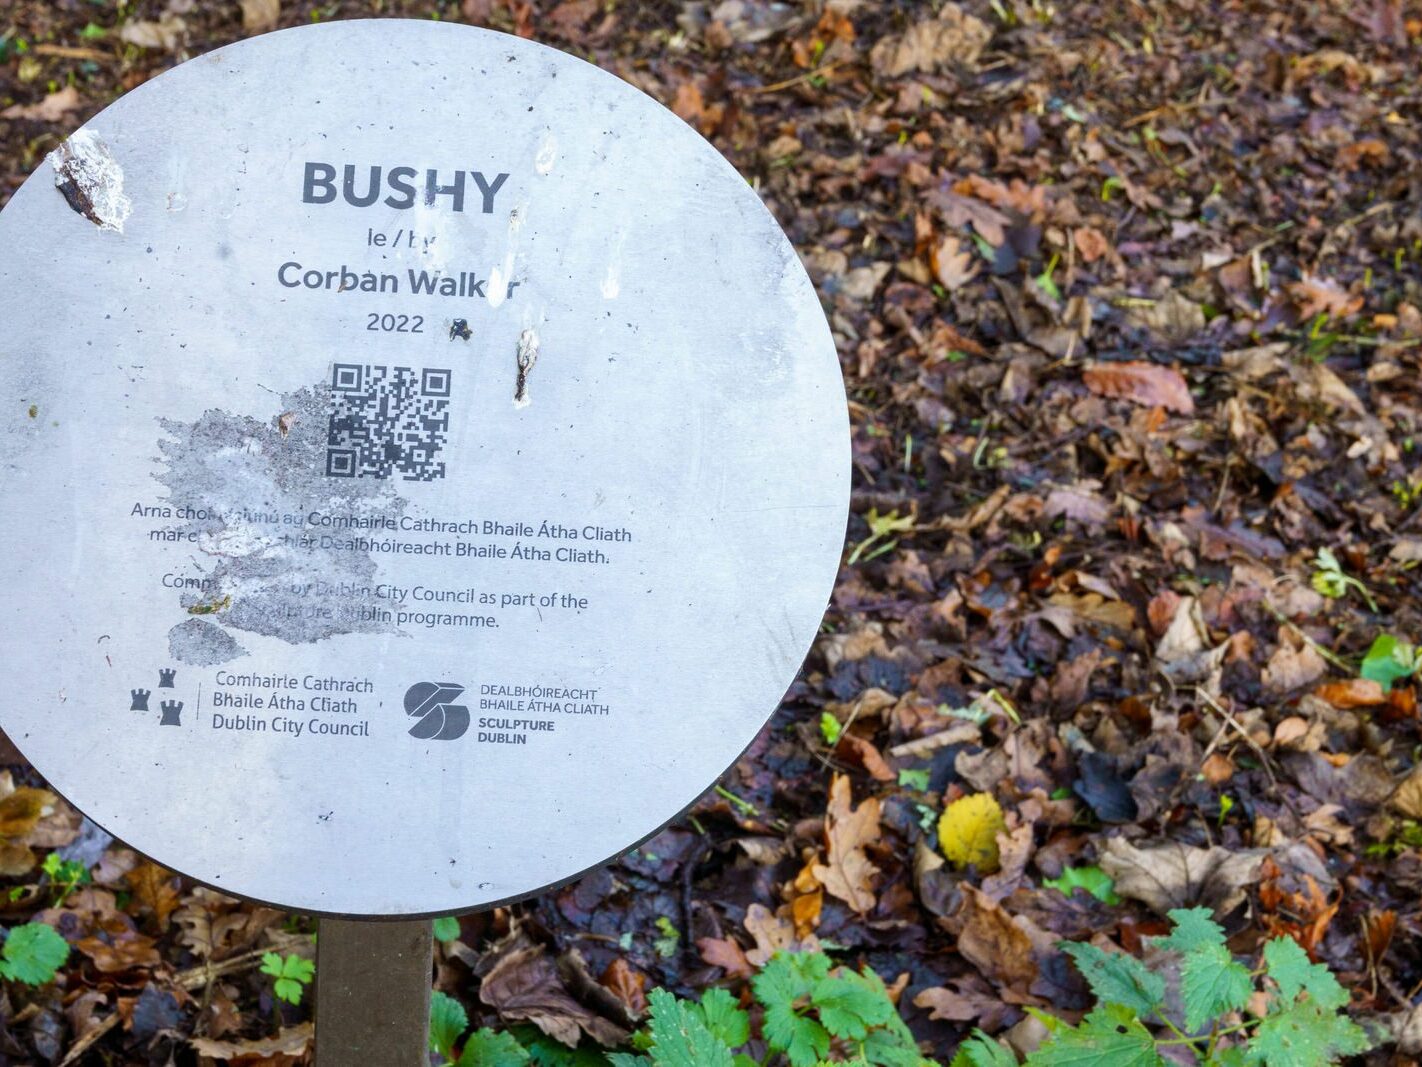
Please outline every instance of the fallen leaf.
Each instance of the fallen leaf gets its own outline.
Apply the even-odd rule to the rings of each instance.
[[[251,1057],[300,1056],[314,1039],[314,1023],[307,1022],[284,1028],[275,1036],[228,1042],[199,1037],[189,1039],[189,1044],[200,1055],[219,1060],[231,1060]]]
[[[159,967],[161,960],[154,939],[130,932],[107,941],[97,937],[84,938],[74,943],[74,948],[90,958],[98,970],[106,974],[113,974],[141,968]]]
[[[1288,638],[1284,638],[1261,672],[1261,679],[1264,689],[1272,695],[1284,695],[1311,684],[1323,676],[1327,669],[1327,663],[1311,644],[1300,642],[1296,647]]]
[[[1298,282],[1291,283],[1285,287],[1302,317],[1309,319],[1321,314],[1342,318],[1354,314],[1363,307],[1364,300],[1362,296],[1352,296],[1332,280],[1317,278],[1305,273]]]
[[[53,123],[61,121],[70,112],[83,106],[83,101],[76,87],[66,85],[64,88],[49,94],[40,102],[30,105],[14,105],[0,112],[0,118],[9,119],[26,119]]]
[[[1088,389],[1099,395],[1127,400],[1145,407],[1161,407],[1182,414],[1191,414],[1194,410],[1194,402],[1185,379],[1178,370],[1140,361],[1113,363],[1097,363],[1087,367],[1083,373],[1083,379]]]
[[[275,29],[280,19],[280,0],[240,0],[243,30],[250,34],[260,34]]]
[[[1338,708],[1372,707],[1386,703],[1388,698],[1380,683],[1372,679],[1355,678],[1345,680],[1328,682],[1316,687],[1314,694]]]
[[[861,914],[867,913],[875,903],[873,880],[878,871],[865,854],[864,847],[878,840],[879,832],[880,802],[872,797],[863,801],[857,809],[853,808],[850,781],[846,775],[835,775],[831,783],[825,830],[826,846],[826,864],[813,867],[813,873],[830,893]]]
[[[1110,244],[1106,237],[1098,230],[1092,227],[1081,227],[1074,231],[1073,240],[1084,262],[1090,264],[1110,252]]]
[[[719,938],[703,938],[696,942],[703,960],[710,966],[720,967],[730,978],[748,978],[754,973],[754,969],[742,947],[732,940]]]
[[[920,21],[902,34],[881,39],[871,50],[870,61],[878,75],[891,78],[912,72],[931,73],[949,64],[969,66],[974,64],[992,37],[992,30],[985,22],[963,11],[957,3],[946,3],[940,11],[937,18]]]
[[[957,942],[957,951],[990,980],[1024,992],[1038,976],[1038,966],[1033,956],[1033,942],[1028,933],[996,902],[973,886],[964,884],[963,910],[959,914],[964,920]]]
[[[56,795],[46,790],[22,786],[0,800],[0,837],[21,838],[32,832],[40,820],[55,805]]]
[[[1121,838],[1112,838],[1105,842],[1100,853],[1099,865],[1114,881],[1118,896],[1142,901],[1163,917],[1171,909],[1198,906],[1212,907],[1217,913],[1228,911],[1244,897],[1243,887],[1253,881],[1266,854],[1264,850],[1231,850],[1220,847],[1204,849],[1174,843],[1138,848]]]
[[[172,52],[179,48],[187,31],[187,25],[182,18],[170,14],[157,21],[144,21],[138,20],[126,22],[120,30],[119,36],[122,41],[142,48],[155,49]]]
[[[957,237],[948,234],[932,253],[931,264],[934,276],[948,291],[956,291],[979,274],[979,267],[973,250],[963,248]]]
[[[594,1013],[572,998],[560,978],[556,964],[542,945],[533,945],[520,935],[515,935],[499,953],[491,969],[484,975],[478,996],[505,1020],[530,1022],[549,1036],[571,1048],[577,1046],[583,1032],[605,1045],[620,1044],[628,1035],[622,1028]]]
[[[1161,298],[1146,306],[1132,307],[1127,316],[1131,322],[1149,329],[1170,341],[1184,342],[1205,328],[1206,320],[1203,308],[1174,290]]]
[[[1405,817],[1422,821],[1422,769],[1414,772],[1400,784],[1389,799],[1388,804]]]
[[[745,929],[755,941],[755,947],[745,953],[747,960],[756,967],[763,967],[776,952],[818,951],[819,941],[812,935],[802,940],[797,937],[793,921],[788,917],[772,912],[763,905],[756,903],[748,907],[744,923]]]
[[[169,918],[179,903],[179,884],[176,876],[170,871],[154,863],[145,861],[128,874],[127,881],[140,908],[154,914],[159,931],[166,931]]]
[[[995,798],[986,792],[962,797],[950,803],[941,814],[938,824],[938,841],[945,857],[960,869],[973,865],[979,872],[990,874],[998,869],[1000,860],[997,836],[1007,830],[1002,810]]]

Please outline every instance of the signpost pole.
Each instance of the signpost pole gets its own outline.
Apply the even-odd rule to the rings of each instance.
[[[428,1064],[428,1040],[432,974],[432,924],[428,922],[365,922],[322,918],[318,930],[318,961],[315,982],[317,1032],[315,1067],[348,1067],[358,1064],[423,1067]]]

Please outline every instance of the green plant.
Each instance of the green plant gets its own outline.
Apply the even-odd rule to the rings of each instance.
[[[1350,588],[1355,589],[1365,600],[1372,612],[1378,612],[1378,606],[1361,581],[1344,573],[1339,562],[1331,549],[1324,547],[1317,551],[1311,583],[1315,590],[1326,597],[1337,599],[1344,597]]]
[[[1075,889],[1080,888],[1102,902],[1111,905],[1120,904],[1121,900],[1114,891],[1114,881],[1100,866],[1068,867],[1062,869],[1061,877],[1054,879],[1043,879],[1042,886],[1055,889],[1069,898]]]
[[[512,1034],[495,1032],[487,1028],[482,1028],[470,1034],[459,1055],[455,1056],[455,1047],[469,1024],[465,1009],[457,1000],[437,990],[432,994],[429,1047],[445,1059],[445,1067],[519,1067],[530,1062],[530,1054]]]
[[[458,939],[460,932],[460,924],[457,918],[449,916],[434,919],[432,926],[434,938],[443,944]]]
[[[46,856],[41,868],[58,892],[53,906],[59,908],[65,900],[78,886],[89,883],[91,879],[90,872],[82,862],[70,860],[63,860],[57,852],[51,852]]]
[[[10,928],[0,952],[0,978],[29,985],[41,985],[53,979],[58,969],[68,958],[69,946],[63,937],[49,925],[41,923],[28,923]]]
[[[660,989],[649,995],[651,1010],[648,1026],[633,1039],[639,1053],[613,1053],[607,1058],[614,1067],[758,1067],[783,1055],[792,1067],[816,1067],[827,1060],[833,1043],[853,1051],[853,1063],[881,1067],[935,1067],[921,1054],[876,973],[835,966],[824,953],[777,953],[752,982],[754,994],[764,1009],[763,1038],[772,1056],[760,1062],[741,1049],[750,1039],[750,1019],[730,993],[719,989],[708,990],[698,1003],[679,999]]]
[[[821,734],[826,744],[832,746],[836,745],[843,731],[843,726],[832,712],[824,711],[821,715],[819,726]]]
[[[1269,1067],[1319,1067],[1367,1050],[1372,1043],[1362,1029],[1341,1013],[1350,997],[1324,965],[1312,963],[1302,948],[1289,937],[1274,938],[1263,947],[1263,967],[1253,971],[1235,960],[1208,908],[1171,910],[1174,931],[1156,942],[1177,957],[1181,1015],[1167,1007],[1167,979],[1131,955],[1108,952],[1086,943],[1063,943],[1098,999],[1098,1006],[1076,1026],[1029,1008],[1048,1029],[1049,1038],[1026,1058],[1025,1067],[1165,1067],[1164,1048],[1193,1062],[1228,1067],[1260,1064]],[[1008,1067],[1016,1062],[1012,1054],[979,1032],[960,1048],[952,1067]],[[1261,1016],[1244,1016],[1260,977],[1266,978],[1267,1010]],[[1147,1024],[1154,1020],[1169,1036],[1157,1037]]]
[[[879,546],[867,556],[862,555],[872,545],[884,538],[897,533],[911,532],[915,527],[916,520],[913,514],[901,518],[895,510],[881,516],[875,508],[871,508],[865,517],[871,535],[856,545],[847,561],[847,565],[851,566],[860,561],[861,557],[867,562],[893,549],[898,542],[896,537]]]
[[[273,992],[277,998],[294,1005],[301,1003],[305,985],[311,982],[314,975],[315,962],[296,955],[283,955],[273,952],[266,952],[262,957],[260,972],[274,978]]]
[[[1379,682],[1385,691],[1390,690],[1393,682],[1410,677],[1422,666],[1422,657],[1415,646],[1392,635],[1384,633],[1376,637],[1363,659],[1359,673],[1362,678]]]

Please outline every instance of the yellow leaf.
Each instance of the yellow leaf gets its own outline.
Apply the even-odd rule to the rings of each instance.
[[[1001,807],[990,794],[983,793],[963,797],[947,806],[940,818],[938,828],[939,842],[945,857],[959,869],[973,864],[981,873],[992,873],[998,869],[1000,860],[997,835],[1007,830]]]

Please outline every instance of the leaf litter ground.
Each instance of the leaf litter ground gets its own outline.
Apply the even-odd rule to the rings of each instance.
[[[684,821],[611,867],[528,904],[443,925],[435,983],[483,1027],[532,1026],[562,1043],[615,1044],[640,1025],[655,986],[690,995],[721,985],[741,998],[776,950],[822,948],[878,971],[925,1050],[942,1060],[974,1028],[1030,1046],[1033,1008],[1077,1018],[1092,1002],[1063,938],[1148,959],[1172,909],[1209,908],[1242,958],[1282,935],[1339,976],[1354,1011],[1392,1036],[1378,1058],[1422,1053],[1422,783],[1416,691],[1422,478],[1417,459],[1422,323],[1422,192],[1418,116],[1422,11],[1393,0],[948,3],[524,0],[80,4],[13,0],[0,15],[0,204],[64,135],[115,97],[183,59],[278,24],[386,15],[456,19],[518,33],[588,57],[668,104],[752,180],[803,256],[830,315],[849,389],[855,480],[845,559],[821,639],[766,731]],[[0,1062],[296,1064],[310,1058],[310,1005],[277,999],[263,958],[310,957],[313,923],[195,888],[106,841],[7,748],[0,749],[0,869],[5,924],[49,923],[72,949],[52,984],[6,982],[0,995]]]

